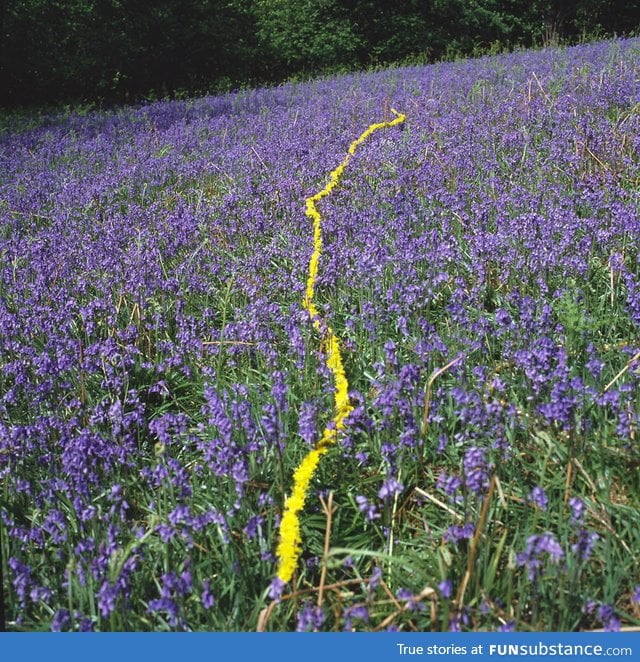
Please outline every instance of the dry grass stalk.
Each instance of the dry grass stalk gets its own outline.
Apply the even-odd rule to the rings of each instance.
[[[484,527],[488,511],[496,485],[496,478],[494,474],[491,480],[487,494],[484,500],[479,519],[471,544],[467,561],[467,566],[463,580],[460,585],[456,596],[455,603],[460,609],[464,603],[464,597],[468,583],[472,575],[476,557],[478,544],[480,536]]]
[[[333,504],[333,491],[330,491],[326,504],[321,495],[320,499],[326,518],[326,524],[322,564],[320,582],[318,589],[318,598],[317,603],[319,607],[322,607],[324,594],[324,588],[326,579],[327,565],[327,561],[329,553],[329,549],[332,521],[332,516],[335,511]]]

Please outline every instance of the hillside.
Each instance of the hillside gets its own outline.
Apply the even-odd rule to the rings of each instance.
[[[6,628],[22,630],[384,630],[576,630],[640,625],[640,449],[638,443],[640,415],[640,207],[640,40],[635,39],[339,77],[219,96],[127,107],[108,112],[51,116],[5,130],[0,137],[0,540]],[[348,385],[348,412],[312,474],[299,516],[302,549],[291,580],[277,580],[279,526],[295,470],[337,419],[336,374],[330,363],[334,334]],[[319,192],[366,127],[398,118],[392,108],[407,119],[371,132],[354,150],[335,187],[317,202],[322,234],[320,251],[304,202]],[[314,246],[318,255],[314,286],[315,326],[310,319],[308,288]]]

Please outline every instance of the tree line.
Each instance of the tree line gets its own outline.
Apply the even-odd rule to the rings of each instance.
[[[638,33],[640,0],[397,0],[393,2],[377,0],[0,0],[0,104],[5,106],[82,101],[108,102],[228,89],[402,61],[411,58],[425,62],[492,51],[619,34]]]

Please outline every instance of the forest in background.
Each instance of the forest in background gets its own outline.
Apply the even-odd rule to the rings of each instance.
[[[33,104],[71,102],[114,102],[228,90],[249,85],[272,84],[291,78],[346,71],[403,61],[429,62],[508,49],[578,41],[605,36],[637,33],[640,0],[533,0],[408,0],[392,3],[375,0],[113,0],[0,0],[0,106],[11,107]]]

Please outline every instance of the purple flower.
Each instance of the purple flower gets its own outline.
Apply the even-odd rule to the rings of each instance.
[[[548,502],[546,495],[543,489],[539,486],[535,486],[530,493],[528,497],[528,500],[538,506],[542,511],[546,511]]]
[[[451,618],[449,622],[449,632],[461,632],[462,628],[462,619],[460,614],[454,614]]]
[[[397,367],[396,347],[395,343],[391,340],[387,340],[384,345],[385,359],[388,366]]]
[[[30,592],[30,597],[32,601],[37,602],[41,600],[44,601],[49,601],[52,596],[52,592],[50,588],[41,586],[37,586],[32,588]]]
[[[597,610],[597,616],[600,620],[604,621],[610,618],[615,615],[615,610],[611,605],[607,604],[602,604]]]
[[[71,625],[71,617],[69,611],[66,609],[60,609],[55,612],[51,625],[51,632],[61,632],[69,629]]]
[[[580,529],[578,532],[578,537],[576,542],[571,547],[572,551],[581,561],[585,561],[589,559],[592,553],[594,545],[600,537],[596,532]]]
[[[387,477],[383,482],[378,494],[379,498],[386,501],[387,500],[394,497],[398,494],[403,490],[403,485],[396,480],[395,478],[391,477]]]
[[[210,609],[214,606],[215,602],[215,598],[210,589],[211,582],[208,578],[201,583],[203,587],[201,595],[201,603],[205,609]]]
[[[43,531],[47,533],[55,543],[64,543],[67,539],[67,524],[66,519],[62,512],[56,509],[52,509],[45,518],[42,527]]]
[[[368,501],[367,498],[361,495],[357,495],[355,498],[359,511],[364,514],[367,521],[371,522],[380,517],[380,513],[378,511],[376,506]]]
[[[280,578],[276,576],[271,582],[269,587],[268,594],[269,598],[270,598],[278,603],[286,585]]]
[[[160,523],[162,524],[157,525],[156,530],[160,537],[163,543],[169,542],[177,533],[176,529],[172,526],[164,523]]]
[[[488,486],[489,472],[491,467],[486,460],[486,449],[471,447],[466,453],[463,460],[463,470],[465,486],[473,492],[478,495],[484,492]]]
[[[191,573],[186,562],[186,568],[179,574],[173,571],[163,574],[161,580],[160,597],[149,601],[148,613],[158,612],[166,614],[170,626],[174,627],[178,626],[183,627],[184,623],[180,616],[180,609],[179,605],[183,602],[183,598],[191,593],[192,587],[192,580]]]
[[[7,564],[14,574],[13,585],[22,606],[26,606],[26,598],[34,584],[31,568],[14,557],[10,557]]]
[[[410,611],[421,610],[425,609],[424,604],[420,601],[416,599],[412,591],[406,588],[401,588],[396,592],[396,596],[399,600],[403,600],[407,602],[407,606]]]
[[[368,608],[363,605],[353,605],[355,606],[348,607],[343,610],[343,618],[346,620],[343,628],[346,631],[351,631],[353,628],[353,624],[354,620],[359,620],[365,623],[369,623],[369,615]]]
[[[310,603],[305,603],[303,609],[298,612],[296,630],[298,632],[306,632],[310,630],[317,631],[322,625],[325,619],[325,615],[323,609]]]
[[[272,374],[273,384],[271,394],[275,402],[278,409],[282,412],[286,412],[288,409],[288,404],[287,400],[288,388],[285,381],[286,373],[279,371],[274,371]]]
[[[556,564],[564,557],[564,553],[556,539],[551,532],[539,535],[533,535],[527,539],[527,546],[524,552],[518,553],[516,557],[518,565],[527,569],[529,579],[534,582],[542,572],[543,564],[543,555],[547,556],[551,563]]]
[[[495,311],[495,319],[497,324],[501,326],[507,327],[511,325],[512,321],[511,317],[507,311],[500,308]]]
[[[85,617],[81,617],[78,628],[80,632],[91,632],[95,631],[95,625],[91,618]]]
[[[463,482],[461,478],[457,476],[450,476],[441,471],[438,477],[437,481],[436,486],[444,491],[448,496],[454,496],[461,486],[462,486]]]
[[[263,523],[264,519],[261,515],[253,515],[248,521],[246,525],[243,530],[247,536],[250,540],[256,537],[258,533],[260,527]]]
[[[396,597],[400,600],[409,600],[414,597],[413,596],[413,592],[407,588],[401,588],[396,591]]]
[[[380,585],[380,581],[382,578],[382,571],[380,567],[376,566],[373,569],[368,585],[370,590],[374,590]]]
[[[101,586],[97,594],[98,603],[98,607],[103,618],[108,618],[109,616],[115,608],[117,599],[120,592],[117,586],[112,585],[109,581],[105,581]]]
[[[312,444],[316,435],[316,428],[315,417],[317,412],[317,408],[313,403],[305,402],[300,406],[299,423],[299,433],[303,440],[308,444]]]
[[[462,540],[467,540],[473,537],[475,530],[475,526],[472,522],[468,522],[463,525],[453,525],[447,528],[446,532],[444,534],[443,538],[445,542],[452,542],[456,543]]]
[[[444,580],[438,584],[438,589],[440,590],[441,594],[444,599],[449,599],[452,594],[452,587],[453,585],[451,580]]]
[[[602,604],[597,610],[597,616],[603,624],[605,632],[619,632],[621,624],[620,620],[616,615],[613,606],[606,604]]]
[[[572,524],[579,524],[582,522],[586,508],[583,501],[577,497],[571,497],[568,502],[571,508],[572,512],[571,520]]]
[[[619,632],[621,628],[621,621],[616,615],[612,616],[604,622],[604,632]]]
[[[152,614],[156,612],[166,615],[170,626],[177,626],[179,622],[179,607],[174,599],[167,597],[162,597],[157,599],[153,599],[149,601],[148,613]]]
[[[631,602],[635,604],[640,604],[640,584],[639,584],[635,586],[635,587],[631,597]]]
[[[268,403],[263,405],[262,409],[264,413],[261,419],[262,426],[267,436],[271,442],[277,441],[279,429],[277,408],[272,403]]]

